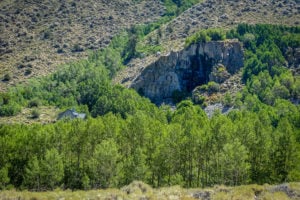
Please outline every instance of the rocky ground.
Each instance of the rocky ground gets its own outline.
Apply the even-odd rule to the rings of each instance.
[[[244,86],[241,79],[242,77],[242,71],[239,71],[239,72],[235,74],[228,79],[224,81],[224,82],[220,84],[220,89],[217,93],[210,94],[207,92],[202,93],[205,97],[207,105],[204,109],[204,110],[208,116],[208,117],[212,117],[213,115],[216,111],[220,111],[222,114],[226,114],[230,112],[231,110],[235,109],[237,109],[232,106],[235,100],[235,99],[237,92],[241,91]],[[230,97],[230,102],[224,102],[224,96],[228,93]]]
[[[7,86],[22,82],[26,78],[47,74],[55,70],[59,64],[86,57],[88,50],[92,50],[99,49],[108,45],[112,37],[122,29],[130,27],[132,24],[153,22],[165,13],[164,8],[160,0],[144,0],[140,1],[128,0],[120,0],[116,1],[102,0],[97,1],[89,0],[82,1],[72,0],[25,0],[21,1],[17,0],[2,0],[0,3],[0,79],[2,80],[5,75],[10,81],[0,81],[0,91],[3,91]]]

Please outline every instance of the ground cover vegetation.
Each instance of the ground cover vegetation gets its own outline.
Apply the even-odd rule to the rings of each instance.
[[[20,124],[0,125],[0,189],[13,188],[35,190],[51,190],[56,188],[71,189],[93,189],[125,186],[135,180],[141,180],[155,187],[178,185],[185,187],[205,187],[220,184],[230,185],[276,183],[288,181],[300,181],[300,107],[291,101],[299,99],[300,80],[298,74],[293,74],[286,64],[288,48],[300,47],[300,28],[271,25],[249,25],[243,24],[225,34],[227,38],[237,38],[244,43],[246,54],[243,76],[246,86],[233,100],[233,104],[237,109],[226,115],[217,112],[209,119],[200,106],[189,100],[184,100],[177,104],[175,111],[168,106],[157,107],[147,99],[138,95],[136,91],[111,84],[111,79],[123,65],[127,58],[135,55],[131,32],[124,32],[114,38],[108,48],[93,54],[86,60],[67,65],[49,77],[32,80],[28,85],[11,88],[9,92],[1,93],[0,104],[1,115],[13,115],[25,106],[53,105],[62,108],[74,107],[89,114],[88,120],[59,121],[56,123],[44,125],[38,124],[28,125]]]
[[[140,181],[135,181],[119,189],[105,189],[82,191],[76,191],[56,189],[53,191],[34,192],[30,191],[17,191],[13,190],[7,191],[0,191],[0,199],[10,200],[21,199],[19,200],[46,199],[61,199],[72,200],[89,199],[112,200],[116,199],[123,200],[138,200],[142,199],[159,200],[179,199],[182,200],[192,200],[196,199],[209,200],[239,199],[248,200],[258,199],[271,200],[278,200],[299,199],[300,193],[300,183],[289,183],[277,185],[267,185],[269,184],[259,185],[254,184],[238,186],[233,187],[220,185],[203,189],[199,188],[186,189],[179,186],[175,186],[159,188],[154,188]]]

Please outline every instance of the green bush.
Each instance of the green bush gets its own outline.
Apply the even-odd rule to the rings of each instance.
[[[31,74],[32,73],[32,69],[31,68],[27,68],[25,71],[24,75],[26,75],[26,76]]]
[[[80,52],[84,51],[83,47],[78,44],[75,44],[71,50],[73,53],[76,52]]]
[[[246,33],[242,38],[242,42],[244,43],[245,47],[250,47],[251,45],[251,43],[255,42],[255,35],[251,33]]]
[[[185,45],[186,46],[188,46],[192,44],[199,43],[203,43],[211,41],[225,40],[226,38],[226,31],[225,31],[221,29],[208,29],[206,30],[201,30],[197,32],[191,36],[186,38]]]
[[[48,29],[46,30],[44,30],[43,33],[42,39],[44,40],[51,39],[52,36],[53,38],[53,36],[52,32]]]
[[[3,80],[4,81],[10,81],[11,79],[12,78],[10,73],[8,73],[4,75]]]
[[[13,116],[17,114],[21,111],[21,106],[14,102],[10,102],[9,104],[5,104],[1,106],[0,107],[0,116]]]
[[[208,92],[211,94],[217,92],[219,92],[220,88],[220,85],[218,83],[211,81],[209,82],[208,82],[207,86],[208,88]]]
[[[208,91],[208,86],[209,85],[206,84],[202,85],[196,88],[199,88],[197,89],[204,92]]]
[[[165,3],[164,4],[166,8],[166,11],[165,15],[168,16],[177,16],[181,13],[195,4],[201,2],[201,0],[160,0]]]
[[[8,175],[8,167],[6,166],[2,168],[0,168],[0,190],[6,189],[6,185],[9,183],[10,179]]]
[[[198,93],[197,93],[193,95],[193,102],[196,104],[201,105],[205,102],[206,98],[205,96]]]
[[[224,96],[223,101],[224,106],[228,106],[229,107],[233,106],[234,102],[230,93],[227,92]]]
[[[39,110],[35,109],[34,108],[31,112],[31,118],[36,119],[40,117],[40,113]]]
[[[35,98],[35,99],[30,100],[28,104],[29,109],[30,108],[35,107],[39,107],[41,103],[39,99]]]
[[[216,41],[221,40],[225,40],[226,38],[226,32],[222,29],[208,29],[207,31],[207,35],[212,39],[210,40]]]

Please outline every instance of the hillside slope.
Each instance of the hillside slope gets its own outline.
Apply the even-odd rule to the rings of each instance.
[[[26,85],[15,87],[5,93],[0,93],[0,116],[9,116],[22,114],[19,119],[23,116],[34,118],[36,122],[26,121],[31,125],[25,125],[19,120],[15,123],[8,124],[6,119],[0,126],[0,172],[0,189],[25,189],[39,191],[51,190],[58,188],[75,190],[124,187],[134,180],[141,180],[156,188],[165,186],[178,185],[188,188],[210,187],[214,185],[272,184],[278,184],[286,182],[300,181],[300,147],[299,142],[300,134],[300,107],[293,102],[300,99],[300,77],[295,75],[287,68],[285,54],[287,49],[300,47],[300,27],[291,27],[275,25],[255,25],[241,24],[227,33],[208,35],[210,29],[191,37],[191,47],[202,51],[188,51],[180,53],[179,65],[188,67],[182,71],[173,70],[181,80],[196,80],[201,85],[193,91],[193,102],[181,91],[177,91],[172,98],[177,103],[176,109],[166,106],[157,107],[146,98],[141,97],[136,91],[111,84],[111,80],[117,69],[122,68],[124,51],[127,50],[122,34],[114,38],[109,46],[102,51],[96,52],[87,59],[67,65],[49,76],[31,81]],[[239,82],[241,74],[245,83],[242,92],[237,92],[235,97],[231,96],[234,91],[227,92],[220,102],[235,109],[227,115],[223,115],[218,111],[207,117],[202,108],[207,106],[207,97],[211,102],[218,96],[214,95]],[[63,120],[47,124],[36,123],[40,114],[43,119],[52,117],[43,109],[54,107],[61,109],[75,108],[78,112],[87,114],[87,120]],[[176,59],[174,51],[169,57],[161,55],[156,56],[167,61],[151,68],[162,77],[161,87],[175,76],[163,76],[165,72],[160,73],[159,69],[165,69]],[[228,40],[215,42],[216,35],[222,39],[238,39],[242,44],[227,45]],[[241,65],[234,65],[242,62],[241,45],[245,50],[244,65],[242,74],[236,73]],[[185,79],[185,74],[190,75],[192,71],[202,75],[209,74],[209,81],[203,76]],[[201,62],[205,68],[211,67],[211,73],[196,69]],[[191,89],[196,85],[192,81],[181,84]],[[216,63],[214,58],[223,59],[222,63]],[[235,60],[232,66],[226,59]],[[144,79],[151,80],[148,72]],[[229,73],[236,74],[228,79]],[[158,95],[164,96],[164,89]],[[256,193],[252,194],[250,199],[254,199]],[[151,83],[143,87],[150,91],[148,87]],[[160,80],[152,76],[152,80]],[[239,90],[239,85],[233,89]],[[114,52],[108,56],[108,52]]]
[[[21,82],[25,78],[48,74],[54,70],[58,65],[75,59],[87,57],[87,50],[99,49],[108,45],[111,39],[118,31],[134,24],[152,22],[158,19],[166,11],[160,0],[135,1],[131,0],[121,0],[115,1],[101,0],[97,1],[89,0],[84,1],[68,0],[54,1],[56,0],[26,0],[22,1],[16,0],[2,0],[0,6],[0,78],[6,75],[7,81],[0,81],[0,91],[5,89],[9,85]]]
[[[220,1],[216,0],[208,0],[194,6],[186,11],[156,32],[152,33],[142,45],[152,45],[156,38],[159,38],[160,44],[164,50],[161,54],[167,54],[171,51],[181,51],[184,47],[186,37],[202,29],[221,27],[225,29],[228,29],[235,26],[240,23],[256,24],[261,23],[272,24],[295,25],[299,25],[300,13],[300,5],[294,0],[281,1],[265,0],[250,1],[248,0],[237,1],[227,0]],[[144,68],[155,62],[160,58],[153,55],[148,56],[150,57],[132,60],[129,64],[130,68],[124,69],[115,79],[115,83],[121,83],[129,88],[133,80],[134,80],[140,75]]]

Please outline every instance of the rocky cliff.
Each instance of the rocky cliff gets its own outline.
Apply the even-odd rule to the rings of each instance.
[[[223,82],[232,74],[238,71],[243,65],[243,52],[241,43],[235,40],[227,41],[212,41],[211,42],[194,44],[178,52],[171,52],[166,55],[161,56],[154,62],[142,70],[139,75],[131,83],[129,87],[133,88],[143,95],[149,98],[154,102],[158,104],[170,101],[174,92],[175,91],[182,91],[191,92],[196,86],[207,83],[209,81]]]

